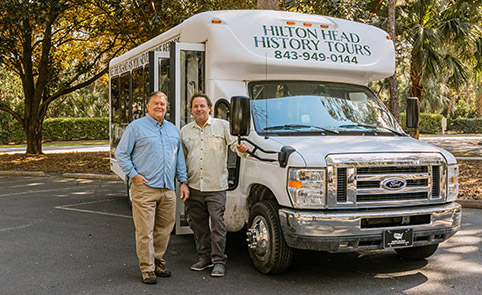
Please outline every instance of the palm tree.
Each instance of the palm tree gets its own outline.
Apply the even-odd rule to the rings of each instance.
[[[419,0],[415,2],[411,1],[402,8],[401,21],[403,25],[402,34],[405,40],[409,43],[411,48],[410,57],[410,72],[411,88],[410,95],[423,99],[423,92],[427,82],[443,73],[447,76],[446,82],[450,88],[457,88],[466,83],[470,77],[469,71],[470,67],[469,61],[473,58],[477,38],[480,38],[480,14],[473,12],[479,10],[475,0]]]
[[[399,96],[398,93],[398,84],[396,68],[394,74],[389,79],[390,101],[390,110],[395,117],[398,122],[400,122]],[[395,31],[396,23],[396,0],[388,0],[388,32],[392,39],[395,44],[396,41],[396,29]]]

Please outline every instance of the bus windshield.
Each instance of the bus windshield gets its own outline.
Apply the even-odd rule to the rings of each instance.
[[[261,134],[270,134],[274,133],[283,134],[292,133],[301,134],[309,132],[335,134],[367,132],[372,132],[378,134],[405,135],[402,129],[383,104],[368,88],[363,86],[328,82],[296,81],[260,81],[249,83],[249,89],[252,100],[252,110],[256,131]]]

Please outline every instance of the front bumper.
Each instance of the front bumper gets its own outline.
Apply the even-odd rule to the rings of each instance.
[[[401,229],[412,228],[414,236],[413,246],[420,246],[441,243],[453,235],[460,229],[461,217],[461,206],[457,203],[453,202],[447,204],[424,206],[362,210],[310,211],[305,211],[283,208],[279,210],[280,220],[285,240],[290,247],[301,249],[318,250],[333,252],[344,252],[366,250],[383,249],[383,231],[387,229]]]

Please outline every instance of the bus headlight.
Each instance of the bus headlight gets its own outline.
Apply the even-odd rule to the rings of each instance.
[[[448,168],[447,175],[448,179],[447,182],[448,186],[447,201],[454,201],[457,199],[459,186],[458,181],[459,169],[458,165],[449,165]]]
[[[288,192],[295,207],[300,208],[318,208],[322,207],[326,204],[325,191],[325,187],[326,169],[303,169],[289,168],[288,187]]]

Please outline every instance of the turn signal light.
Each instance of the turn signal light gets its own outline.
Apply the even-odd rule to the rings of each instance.
[[[289,182],[288,186],[292,188],[296,188],[301,189],[302,187],[302,182],[300,181],[289,180]]]

